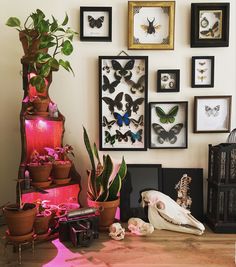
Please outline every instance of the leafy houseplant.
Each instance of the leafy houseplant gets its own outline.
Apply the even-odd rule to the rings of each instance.
[[[62,147],[58,147],[54,148],[45,147],[45,150],[49,153],[47,154],[53,158],[54,158],[53,165],[53,170],[52,172],[54,179],[64,179],[68,179],[70,171],[72,164],[70,158],[69,160],[69,155],[72,155],[74,158],[73,147],[67,144],[66,145]],[[66,180],[65,180],[65,182],[69,182]]]
[[[21,62],[28,63],[29,73],[35,73],[29,79],[29,83],[39,92],[44,91],[46,84],[45,78],[49,77],[52,71],[57,71],[61,67],[73,73],[70,63],[62,58],[58,58],[59,55],[68,56],[73,52],[73,47],[72,42],[74,37],[77,33],[69,27],[67,27],[68,21],[67,13],[61,25],[52,15],[51,21],[45,17],[45,15],[39,8],[36,11],[30,14],[22,25],[20,19],[16,17],[11,17],[7,20],[6,25],[15,28],[19,33],[25,54]],[[51,52],[48,52],[49,48]]]
[[[31,155],[29,164],[28,165],[30,176],[34,183],[48,182],[49,177],[52,169],[52,161],[55,159],[50,155],[40,155],[37,150],[34,150]]]
[[[118,194],[121,188],[122,182],[126,175],[127,167],[123,157],[122,162],[117,172],[113,178],[113,163],[111,158],[108,154],[103,156],[103,163],[101,163],[96,144],[94,142],[93,150],[86,130],[84,127],[84,142],[91,162],[92,168],[88,173],[88,193],[87,191],[88,198],[88,202],[89,206],[97,207],[101,210],[100,217],[99,225],[101,229],[109,227],[113,222],[115,215],[116,209],[119,204],[119,199]],[[95,164],[95,157],[97,161],[97,164]]]

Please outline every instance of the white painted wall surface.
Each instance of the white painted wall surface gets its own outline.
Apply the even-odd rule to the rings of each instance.
[[[174,51],[143,50],[137,51],[127,50],[128,14],[128,0],[40,0],[0,0],[0,31],[1,35],[0,48],[1,53],[0,60],[0,79],[1,105],[0,120],[1,124],[0,153],[0,205],[6,202],[15,200],[15,180],[17,176],[21,152],[21,146],[19,122],[19,115],[23,93],[20,73],[21,69],[20,59],[23,51],[19,42],[17,31],[4,25],[9,16],[18,16],[23,22],[29,13],[38,8],[42,9],[48,16],[52,14],[57,18],[62,20],[66,11],[70,18],[69,25],[79,31],[80,6],[113,6],[113,42],[80,42],[78,38],[74,43],[74,52],[70,60],[75,73],[75,77],[63,70],[53,74],[53,80],[50,90],[50,97],[57,103],[60,110],[66,117],[66,129],[64,141],[74,146],[76,156],[75,163],[82,177],[83,193],[83,199],[86,199],[86,169],[90,166],[83,142],[82,133],[82,124],[86,127],[91,139],[97,142],[99,138],[98,109],[98,56],[103,55],[116,56],[122,49],[131,55],[142,55],[149,56],[149,101],[189,101],[189,110],[188,149],[179,149],[149,150],[145,152],[109,152],[117,163],[124,154],[127,163],[158,163],[166,167],[181,167],[204,168],[204,176],[207,177],[208,153],[208,144],[217,144],[226,140],[228,134],[193,134],[193,100],[195,95],[233,95],[232,110],[232,121],[231,128],[236,127],[235,118],[235,112],[236,82],[235,77],[236,51],[235,40],[236,36],[235,29],[236,5],[234,0],[222,1],[215,0],[214,2],[230,2],[231,6],[230,17],[230,46],[226,48],[190,48],[190,6],[193,1],[185,0],[176,0],[175,35],[175,47]],[[191,56],[215,56],[215,87],[207,89],[191,88]],[[156,93],[156,70],[166,68],[177,68],[181,70],[180,93]],[[203,0],[200,2],[213,2]]]

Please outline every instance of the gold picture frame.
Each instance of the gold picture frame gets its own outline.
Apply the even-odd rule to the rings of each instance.
[[[128,1],[128,21],[129,25],[128,30],[128,49],[133,50],[147,49],[148,50],[174,50],[174,38],[175,16],[175,1]]]

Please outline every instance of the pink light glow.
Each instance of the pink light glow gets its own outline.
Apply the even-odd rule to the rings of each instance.
[[[44,120],[39,120],[37,126],[39,130],[44,130],[47,126],[47,122],[43,121]]]
[[[38,192],[36,192],[26,193],[22,195],[22,202],[25,203],[33,203],[37,201],[38,199],[43,200],[48,200],[50,204],[55,205],[57,205],[63,203],[70,203],[75,202],[73,203],[78,203],[78,194],[80,190],[79,186],[78,184],[74,184],[72,185],[55,188],[47,189],[44,190],[48,192],[49,193],[45,194]]]

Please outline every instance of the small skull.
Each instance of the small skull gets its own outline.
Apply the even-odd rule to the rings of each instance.
[[[154,228],[152,224],[144,222],[142,219],[138,218],[130,218],[128,221],[128,228],[132,233],[140,236],[144,236],[150,234],[154,231]]]
[[[120,240],[124,239],[125,235],[125,229],[123,228],[122,227],[120,223],[113,223],[109,228],[109,235],[112,239],[116,240]]]

